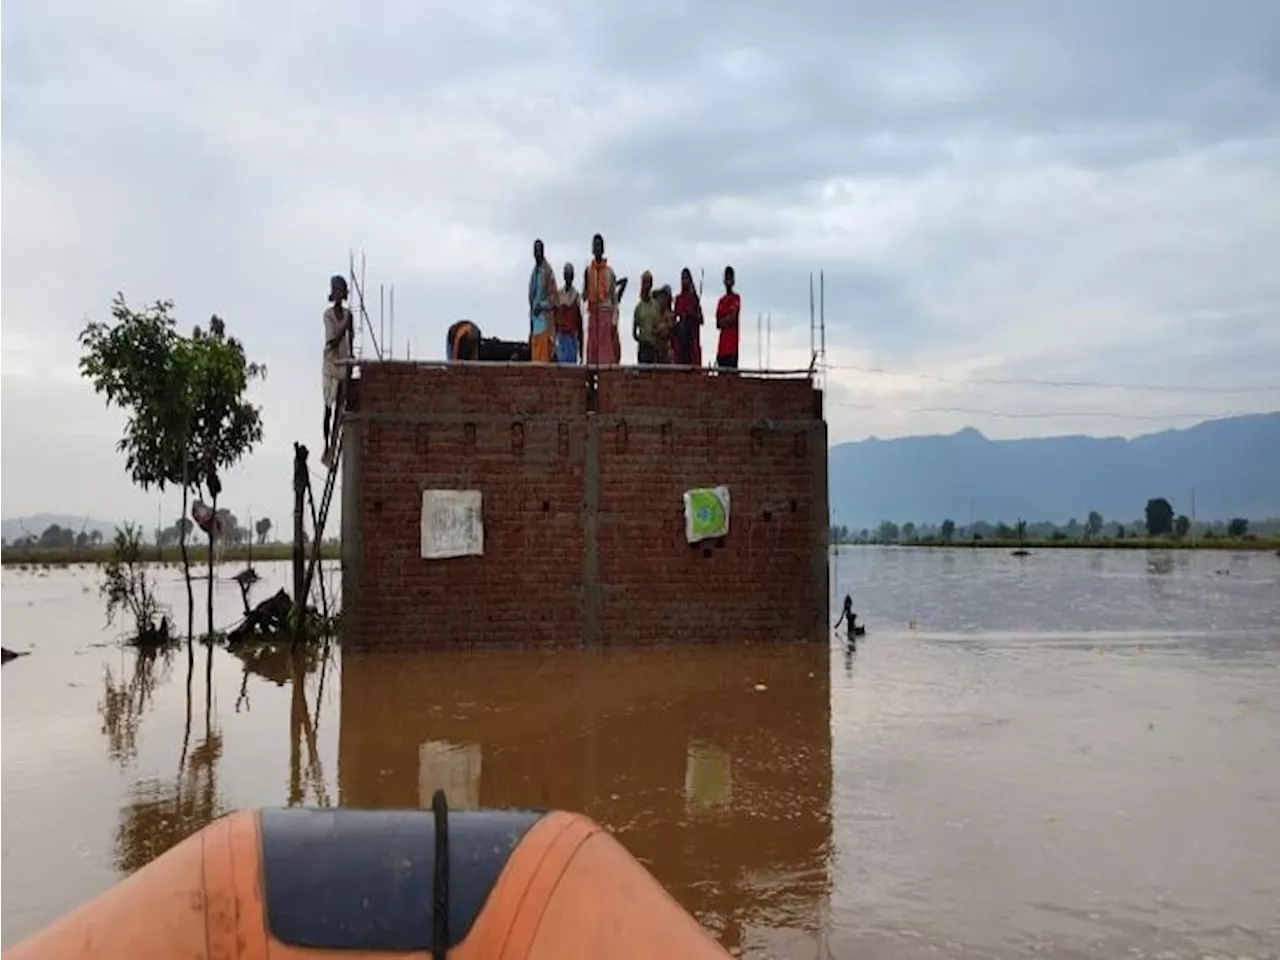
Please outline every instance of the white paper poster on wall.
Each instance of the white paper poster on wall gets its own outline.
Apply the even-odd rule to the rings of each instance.
[[[439,490],[424,490],[422,496],[421,533],[421,555],[423,559],[443,559],[467,556],[482,556],[484,552],[484,541],[481,505],[481,493],[477,491]]]

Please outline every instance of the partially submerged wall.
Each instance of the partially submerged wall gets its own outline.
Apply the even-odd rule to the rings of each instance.
[[[363,364],[344,430],[343,550],[345,642],[355,647],[501,642],[571,644],[745,641],[827,636],[827,441],[821,396],[808,379],[763,379],[686,370],[604,370],[546,365],[423,365],[391,362]],[[422,557],[423,491],[479,491],[484,554],[431,560]],[[685,534],[684,491],[726,485],[731,499],[729,533],[690,546]]]

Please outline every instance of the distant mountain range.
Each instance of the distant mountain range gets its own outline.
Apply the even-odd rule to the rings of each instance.
[[[1178,513],[1192,514],[1192,489],[1199,520],[1223,520],[1238,516],[1256,520],[1280,516],[1280,412],[1206,421],[1192,427],[1144,435],[1131,439],[1076,436],[992,441],[971,427],[954,434],[853,442],[833,446],[829,455],[830,500],[834,521],[853,530],[876,527],[883,520],[933,525],[949,518],[964,526],[971,519],[1012,522],[1018,519],[1064,523],[1074,517],[1083,522],[1091,509],[1125,523],[1141,517],[1148,498],[1165,497]]]
[[[882,520],[934,525],[948,518],[963,526],[973,517],[992,522],[1084,520],[1095,509],[1107,519],[1128,523],[1141,517],[1148,498],[1165,496],[1179,513],[1192,514],[1192,489],[1199,520],[1224,520],[1238,516],[1253,520],[1280,517],[1280,412],[1207,421],[1191,427],[1126,439],[1079,436],[991,441],[971,427],[949,436],[920,436],[886,440],[872,439],[833,446],[829,454],[830,500],[834,521],[853,530],[875,528]],[[51,524],[89,533],[98,528],[106,541],[114,537],[115,523],[73,515],[43,514],[3,520],[3,537],[11,543],[26,533],[38,536]]]

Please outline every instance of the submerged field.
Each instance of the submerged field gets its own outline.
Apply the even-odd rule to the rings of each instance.
[[[1280,957],[1280,697],[1280,557],[1250,552],[1042,550],[1020,559],[998,551],[868,548],[832,554],[833,609],[848,592],[868,633],[852,651],[833,633],[831,645],[449,650],[360,655],[339,646],[291,658],[288,648],[236,653],[218,646],[149,657],[119,646],[96,597],[97,569],[3,570],[4,644],[29,654],[3,667],[3,946],[95,895],[229,809],[276,805],[419,807],[442,785],[455,806],[532,806],[580,810],[607,826],[722,943],[748,957]],[[232,563],[219,567],[215,617],[221,629],[240,615]],[[258,599],[288,583],[288,563],[259,563]],[[179,570],[156,570],[165,601],[179,608],[185,595]],[[423,622],[423,645],[441,642]]]

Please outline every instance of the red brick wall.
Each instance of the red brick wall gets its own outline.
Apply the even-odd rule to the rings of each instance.
[[[345,428],[343,525],[344,607],[352,647],[501,642],[562,644],[694,642],[825,637],[827,620],[826,433],[819,396],[808,381],[717,377],[694,371],[588,370],[526,365],[420,366],[408,363],[365,364]],[[431,561],[420,558],[421,492],[428,488],[481,490],[486,555]],[[730,534],[721,542],[689,546],[684,540],[683,493],[687,488],[726,483],[731,495]]]

